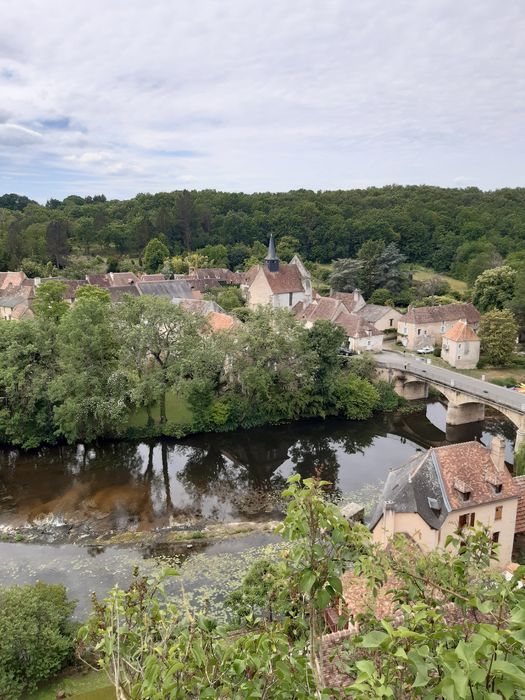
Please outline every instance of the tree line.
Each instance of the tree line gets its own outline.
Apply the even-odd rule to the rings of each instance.
[[[143,437],[231,429],[287,421],[308,416],[343,415],[350,419],[366,419],[386,401],[391,408],[391,387],[373,384],[373,362],[364,361],[350,372],[339,352],[345,338],[343,330],[323,320],[306,330],[288,311],[261,310],[247,315],[247,320],[225,333],[212,334],[205,318],[186,310],[166,299],[152,296],[126,297],[122,303],[112,306],[107,290],[87,285],[79,290],[74,306],[63,301],[64,283],[52,280],[39,285],[33,307],[35,320],[16,322],[0,322],[0,442],[31,448],[60,440],[89,442],[101,437]],[[168,400],[185,401],[191,416],[186,422],[169,418]],[[148,414],[145,427],[132,429],[130,419],[138,410]],[[158,409],[158,422],[152,415]]]
[[[525,189],[519,188],[484,192],[476,188],[450,189],[427,186],[393,186],[378,188],[316,192],[300,190],[283,193],[225,193],[212,190],[141,194],[129,200],[107,200],[104,194],[92,197],[69,196],[62,201],[51,199],[43,206],[15,194],[0,195],[0,269],[18,269],[22,262],[63,267],[71,253],[91,256],[112,254],[120,258],[137,257],[152,238],[160,237],[173,255],[212,247],[225,246],[221,260],[235,270],[254,254],[254,245],[264,244],[272,231],[281,244],[281,254],[298,253],[306,260],[325,264],[335,259],[355,258],[362,244],[370,241],[396,245],[409,262],[429,266],[440,272],[450,272],[472,284],[480,272],[521,253],[525,242]]]

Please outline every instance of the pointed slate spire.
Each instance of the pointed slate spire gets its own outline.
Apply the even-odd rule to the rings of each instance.
[[[275,272],[279,271],[279,260],[276,255],[275,244],[273,234],[271,234],[270,237],[267,255],[265,259],[266,265],[270,272]]]

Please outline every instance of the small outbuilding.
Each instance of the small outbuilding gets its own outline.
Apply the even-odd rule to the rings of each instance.
[[[476,333],[469,325],[466,320],[460,320],[443,335],[442,342],[441,357],[449,364],[453,367],[461,369],[474,369],[477,365],[480,355],[480,338]]]

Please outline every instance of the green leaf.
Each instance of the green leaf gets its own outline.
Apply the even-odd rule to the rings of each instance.
[[[457,667],[453,672],[451,676],[453,682],[457,693],[460,698],[466,697],[468,682],[468,677],[465,673],[461,668]]]
[[[367,648],[376,648],[380,646],[388,637],[386,633],[379,631],[371,631],[364,636],[361,643],[361,646]]]
[[[341,580],[337,577],[330,577],[328,580],[329,585],[331,586],[338,595],[342,595],[342,585]]]
[[[492,666],[492,670],[494,674],[500,674],[505,679],[511,680],[514,685],[521,688],[525,688],[525,673],[519,669],[513,664],[507,661],[501,660],[495,660]]]
[[[302,592],[309,594],[316,580],[316,576],[309,568],[302,573],[300,580],[299,587]]]

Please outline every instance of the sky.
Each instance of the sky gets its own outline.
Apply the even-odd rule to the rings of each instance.
[[[358,188],[396,183],[489,188],[525,185],[525,5],[522,0],[130,0],[2,0],[0,28],[0,192],[16,192],[44,202],[51,197],[105,193],[110,198],[132,197],[135,193],[209,188],[230,191],[282,191],[301,188],[317,190]]]

